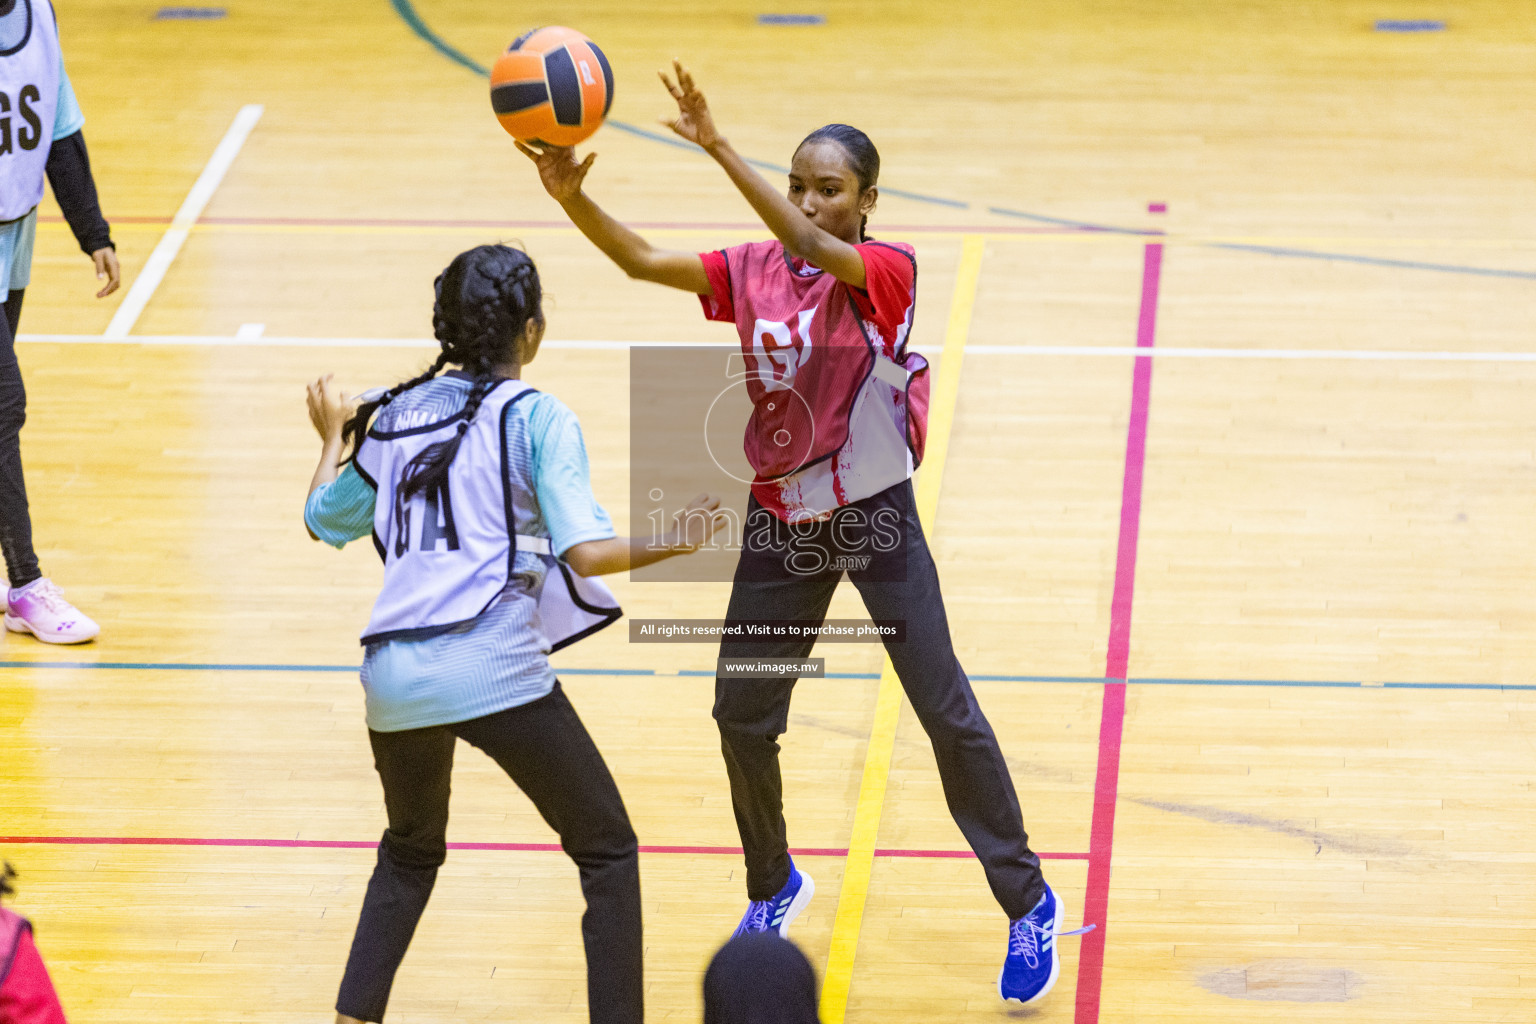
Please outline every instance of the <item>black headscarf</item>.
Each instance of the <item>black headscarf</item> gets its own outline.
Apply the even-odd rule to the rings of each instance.
[[[717,952],[704,977],[704,1024],[819,1024],[815,973],[805,955],[791,942],[770,931],[733,938]]]

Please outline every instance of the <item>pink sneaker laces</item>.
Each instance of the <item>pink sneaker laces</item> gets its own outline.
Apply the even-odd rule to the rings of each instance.
[[[64,597],[62,590],[50,579],[45,577],[35,586],[26,592],[24,596],[34,598],[40,602],[46,609],[58,615],[64,615],[78,612]]]

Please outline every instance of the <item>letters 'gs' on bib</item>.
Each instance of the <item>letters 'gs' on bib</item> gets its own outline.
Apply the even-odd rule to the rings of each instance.
[[[47,0],[0,0],[0,9],[11,8],[0,16],[0,222],[22,218],[41,201],[59,90],[60,51],[54,12]]]

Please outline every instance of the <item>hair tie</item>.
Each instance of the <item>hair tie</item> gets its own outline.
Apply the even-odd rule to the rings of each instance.
[[[457,428],[457,433],[461,435],[465,434],[469,428],[470,424],[467,420],[460,423]]]

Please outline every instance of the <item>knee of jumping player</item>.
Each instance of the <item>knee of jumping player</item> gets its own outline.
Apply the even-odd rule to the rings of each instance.
[[[726,745],[747,744],[771,744],[787,729],[788,693],[765,693],[766,685],[757,680],[724,682],[718,683],[712,715]]]
[[[995,737],[988,721],[975,701],[955,701],[951,707],[915,709],[920,723],[936,751],[943,749],[960,749],[975,745],[988,746],[995,744]]]
[[[715,718],[721,739],[721,747],[728,765],[739,764],[743,761],[752,762],[775,757],[780,749],[776,739],[783,733],[783,727],[772,723],[738,721],[723,717],[717,710]]]
[[[562,835],[562,845],[571,859],[586,869],[638,864],[638,840],[626,814],[622,812],[616,815],[583,818],[582,827],[577,834]]]
[[[434,870],[443,864],[446,858],[445,834],[426,834],[422,832],[399,832],[386,829],[380,844],[380,855],[398,866],[411,870]]]

